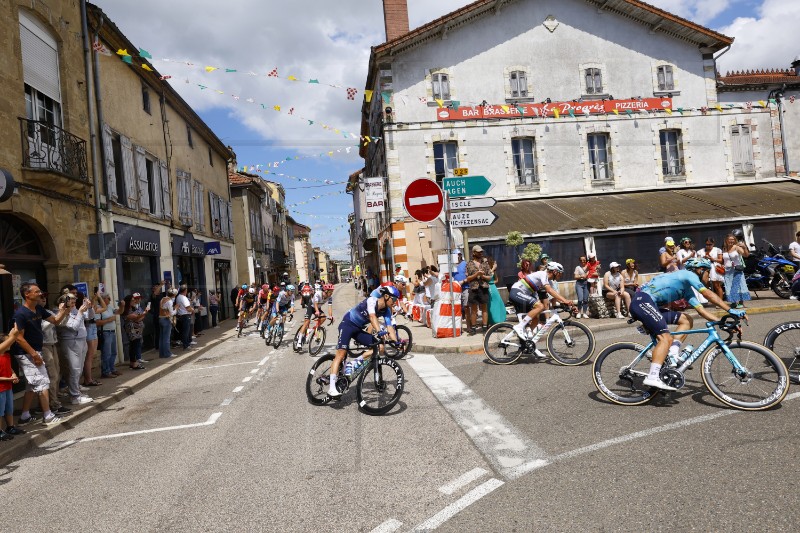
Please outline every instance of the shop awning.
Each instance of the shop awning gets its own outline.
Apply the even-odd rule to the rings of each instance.
[[[526,237],[560,236],[589,233],[595,234],[634,229],[703,223],[756,220],[770,218],[800,217],[800,181],[789,179],[763,183],[634,192],[506,201],[500,201],[491,210],[500,218],[491,226],[469,228],[469,237],[472,242],[504,240],[509,231],[519,231]]]

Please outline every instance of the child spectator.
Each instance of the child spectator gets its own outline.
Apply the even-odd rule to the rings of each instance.
[[[18,383],[19,379],[12,369],[11,364],[11,356],[8,350],[16,341],[19,333],[15,323],[13,327],[5,339],[0,342],[0,413],[4,416],[6,423],[6,431],[0,430],[0,441],[12,440],[15,435],[25,434],[25,431],[15,427],[13,418],[14,402],[12,384]]]

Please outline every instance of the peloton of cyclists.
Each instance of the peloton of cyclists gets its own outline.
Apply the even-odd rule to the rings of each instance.
[[[642,322],[644,329],[657,338],[657,344],[652,351],[652,358],[649,373],[643,385],[671,391],[678,390],[666,384],[660,378],[660,371],[668,354],[677,356],[686,335],[674,337],[669,333],[668,324],[677,325],[676,332],[690,330],[694,320],[687,314],[666,309],[667,305],[676,300],[686,299],[699,315],[709,321],[717,321],[717,317],[704,308],[695,294],[700,293],[711,303],[737,317],[745,316],[744,309],[733,309],[713,292],[707,289],[705,283],[713,264],[706,258],[690,258],[684,264],[684,270],[673,271],[656,277],[640,287],[633,297],[630,309],[631,316]]]
[[[555,262],[548,262],[545,270],[537,271],[525,274],[516,282],[512,285],[509,295],[509,300],[514,304],[517,314],[528,313],[518,324],[513,327],[514,331],[523,339],[527,338],[525,328],[533,320],[546,308],[546,304],[538,298],[538,293],[543,290],[553,299],[572,308],[576,308],[574,303],[560,295],[553,286],[553,282],[560,280],[564,270],[562,264]]]
[[[296,349],[301,350],[304,341],[306,332],[310,324],[312,317],[318,317],[322,312],[322,306],[327,300],[328,308],[328,315],[332,320],[332,296],[334,289],[334,284],[325,284],[320,289],[315,291],[311,298],[309,303],[306,307],[306,313],[304,321],[299,330],[296,342]]]
[[[399,299],[400,293],[396,287],[385,286],[377,289],[380,296],[376,297],[371,295],[344,315],[340,323],[336,354],[330,369],[330,384],[328,394],[335,399],[342,395],[336,388],[337,377],[340,366],[347,355],[347,348],[351,339],[355,339],[358,343],[367,346],[373,345],[374,337],[365,331],[365,327],[369,325],[379,338],[387,333],[393,342],[397,342],[397,338],[392,328],[387,327],[387,331],[381,331],[378,316],[383,317],[386,325],[391,324],[393,307]],[[385,353],[384,348],[381,344],[379,348],[381,354]],[[370,357],[371,353],[367,352],[366,358]]]

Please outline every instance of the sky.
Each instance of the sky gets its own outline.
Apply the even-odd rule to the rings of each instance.
[[[352,197],[344,193],[344,182],[351,173],[364,167],[351,133],[360,133],[360,109],[366,77],[370,48],[385,41],[381,0],[228,0],[222,3],[217,0],[93,0],[135,45],[153,55],[152,63],[194,109],[224,143],[233,146],[239,164],[282,174],[265,176],[285,186],[288,204],[295,220],[311,227],[311,243],[327,251],[336,259],[349,259],[346,217],[352,210]],[[800,0],[648,0],[652,4],[736,39],[732,48],[718,62],[719,71],[760,68],[786,68],[800,53],[800,43],[796,37],[796,21],[800,19]],[[412,29],[470,3],[466,0],[408,0],[410,25]],[[359,89],[355,101],[347,98],[348,87]],[[275,68],[279,77],[266,76]],[[206,73],[206,65],[219,68]],[[281,161],[277,168],[266,166]]]

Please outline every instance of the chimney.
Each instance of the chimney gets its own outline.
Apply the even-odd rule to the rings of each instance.
[[[395,39],[409,32],[409,25],[407,0],[383,0],[386,38],[387,42]]]
[[[800,76],[800,55],[798,55],[794,60],[791,65],[795,72],[795,76]]]

